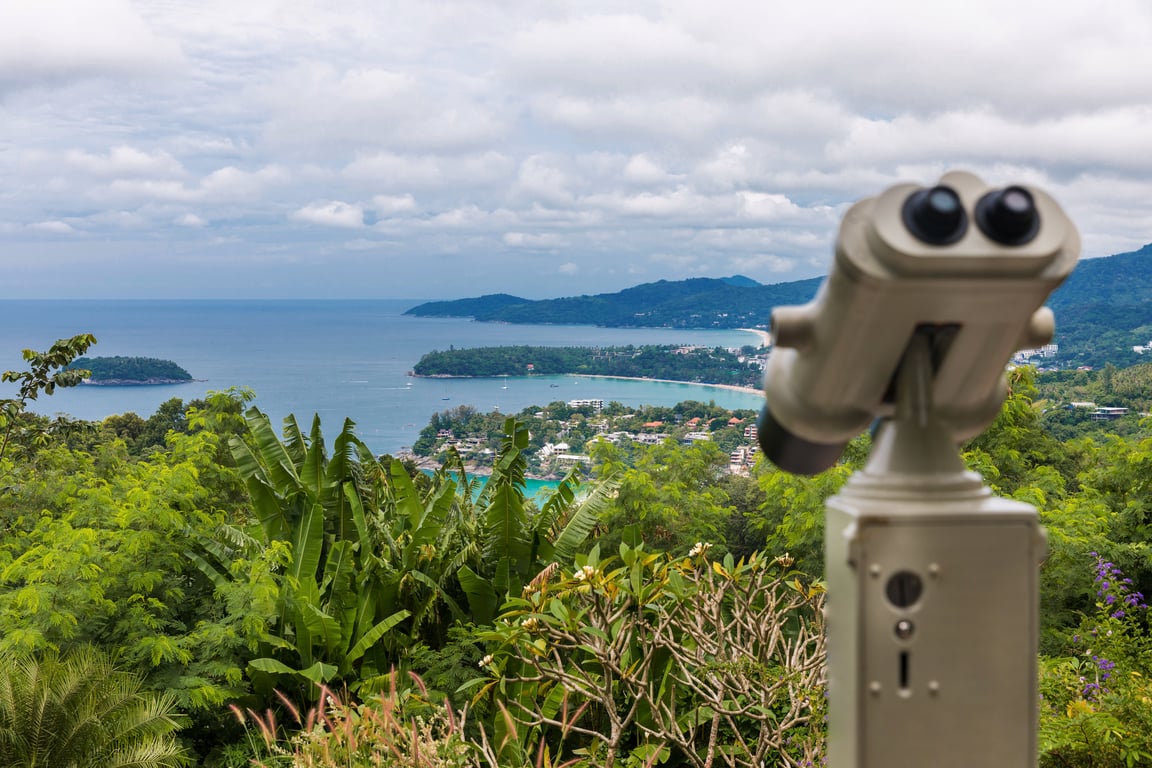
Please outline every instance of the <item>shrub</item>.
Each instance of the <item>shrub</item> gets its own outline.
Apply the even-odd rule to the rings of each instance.
[[[1152,762],[1152,639],[1148,633],[1147,607],[1143,595],[1134,590],[1132,583],[1115,565],[1094,552],[1097,595],[1094,614],[1084,617],[1078,631],[1071,638],[1070,656],[1041,659],[1041,698],[1040,744],[1042,768],[1130,768]]]
[[[823,588],[804,583],[790,570],[791,557],[708,560],[708,544],[698,543],[686,558],[650,553],[623,543],[619,559],[600,561],[596,549],[587,557],[578,557],[572,574],[546,571],[526,588],[522,598],[512,600],[490,636],[501,648],[481,662],[492,676],[485,690],[495,692],[505,714],[494,722],[494,744],[504,764],[552,763],[565,757],[578,766],[649,766],[658,762],[691,766],[796,766],[818,764],[824,744],[824,683]]]
[[[437,706],[397,690],[394,684],[390,690],[359,704],[322,687],[319,703],[303,715],[285,695],[280,697],[300,729],[290,735],[282,732],[271,709],[261,716],[250,710],[244,711],[234,706],[233,711],[244,725],[255,725],[261,740],[254,742],[251,765],[266,768],[475,768],[479,765],[477,751],[462,735],[462,718],[447,705]]]

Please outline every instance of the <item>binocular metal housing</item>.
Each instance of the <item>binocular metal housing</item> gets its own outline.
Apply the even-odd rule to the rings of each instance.
[[[992,188],[971,173],[955,171],[944,175],[936,186],[897,185],[848,209],[838,234],[833,265],[812,303],[774,309],[771,322],[773,349],[765,374],[766,405],[759,421],[759,442],[766,457],[785,471],[811,476],[834,465],[848,442],[875,421],[892,415],[895,379],[912,337],[927,333],[932,343],[932,409],[956,442],[975,436],[995,418],[1006,396],[1005,368],[1015,351],[1049,344],[1054,334],[1054,318],[1043,302],[1074,268],[1079,254],[1079,237],[1073,223],[1046,192],[1024,185]]]

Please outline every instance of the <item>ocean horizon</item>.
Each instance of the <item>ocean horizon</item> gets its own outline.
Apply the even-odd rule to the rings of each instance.
[[[730,330],[699,330],[483,323],[461,318],[418,318],[402,314],[419,300],[236,300],[0,300],[0,370],[22,370],[21,349],[46,350],[56,339],[92,332],[98,339],[89,356],[145,356],[172,360],[190,372],[195,382],[150,386],[85,386],[60,390],[31,404],[34,412],[94,420],[130,411],[146,417],[171,397],[188,401],[237,386],[254,391],[254,403],[277,423],[292,413],[306,430],[317,413],[328,436],[337,433],[347,417],[356,423],[358,436],[376,453],[396,453],[411,446],[433,414],[466,404],[486,413],[495,409],[508,414],[557,401],[596,398],[631,406],[672,405],[685,400],[710,401],[728,409],[761,407],[761,394],[700,385],[670,382],[564,376],[544,376],[467,379],[418,378],[408,375],[422,354],[438,349],[516,345],[557,346],[617,346],[631,344],[702,344],[729,347],[760,343],[754,332]],[[0,398],[16,395],[15,385],[0,385]]]

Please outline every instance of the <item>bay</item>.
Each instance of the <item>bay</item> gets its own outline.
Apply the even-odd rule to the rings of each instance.
[[[378,300],[0,300],[0,370],[21,370],[21,349],[46,350],[55,340],[86,332],[94,334],[99,342],[88,353],[94,356],[144,356],[171,359],[189,371],[197,381],[178,385],[139,387],[81,387],[59,391],[32,404],[35,412],[95,420],[130,410],[146,417],[170,397],[189,400],[236,386],[254,390],[256,404],[277,421],[293,413],[306,429],[314,413],[320,415],[326,433],[335,434],[346,417],[356,422],[358,435],[375,451],[394,453],[412,444],[433,413],[464,405],[512,414],[529,406],[593,397],[630,406],[674,404],[686,400],[712,401],[725,408],[760,408],[762,395],[688,384],[559,376],[482,379],[423,379],[407,375],[422,355],[436,349],[503,345],[606,346],[633,344],[700,344],[729,347],[759,343],[749,332],[666,329],[618,329],[589,326],[516,325],[474,322],[470,320],[403,316],[418,300]],[[0,396],[14,396],[15,385],[2,385]]]

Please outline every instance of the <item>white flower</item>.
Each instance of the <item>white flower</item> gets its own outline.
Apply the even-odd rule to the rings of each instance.
[[[712,546],[712,543],[698,542],[689,550],[689,557],[693,558],[704,555]]]
[[[478,664],[479,667],[483,668],[489,666],[493,661],[493,656],[490,654],[482,658]]]
[[[578,570],[574,575],[574,578],[579,581],[589,580],[596,573],[596,569],[590,565],[585,565]]]
[[[534,616],[526,618],[522,623],[522,626],[529,631],[535,631],[539,626],[539,619]]]

